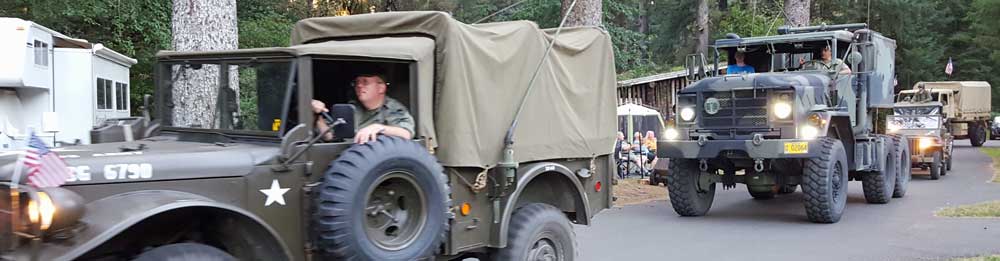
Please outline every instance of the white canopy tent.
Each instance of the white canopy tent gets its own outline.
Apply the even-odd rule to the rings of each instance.
[[[626,134],[627,139],[631,139],[635,132],[641,132],[644,136],[646,131],[653,131],[655,135],[659,135],[664,126],[663,117],[657,110],[637,104],[628,103],[617,107],[617,112],[619,124],[618,125],[619,130]]]

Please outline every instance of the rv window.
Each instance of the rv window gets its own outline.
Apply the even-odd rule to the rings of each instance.
[[[115,92],[116,98],[116,110],[126,110],[127,108],[126,104],[128,100],[128,89],[127,91],[128,86],[127,84],[121,83],[116,82],[116,94]]]
[[[115,109],[113,97],[114,93],[112,81],[107,79],[97,78],[97,109]]]
[[[99,77],[96,81],[96,88],[97,108],[100,109],[106,109],[106,104],[104,88],[104,80],[100,78]]]
[[[35,65],[48,66],[48,43],[43,42],[38,40],[35,40],[33,45],[34,49],[34,53]]]

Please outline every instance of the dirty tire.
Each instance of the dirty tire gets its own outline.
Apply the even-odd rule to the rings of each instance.
[[[507,247],[498,249],[491,249],[490,260],[510,261],[535,260],[571,261],[575,259],[577,249],[574,230],[569,220],[562,211],[550,205],[541,203],[531,203],[517,209],[511,217],[508,233],[508,242]]]
[[[793,193],[798,190],[798,185],[796,184],[784,184],[786,185],[781,185],[778,191],[778,194],[788,194]]]
[[[933,154],[932,158],[933,158],[932,164],[930,168],[930,179],[933,180],[938,180],[940,177],[944,168],[942,158],[942,151],[938,151]]]
[[[945,171],[942,172],[942,176],[947,175],[947,171],[951,171],[952,169],[952,159],[954,155],[953,152],[953,147],[949,147],[949,149],[947,155],[947,159],[945,163]]]
[[[891,200],[896,182],[897,174],[896,172],[899,165],[899,158],[896,154],[897,152],[896,143],[890,138],[886,138],[886,144],[885,167],[882,171],[874,172],[868,172],[863,174],[862,179],[863,189],[866,201],[873,204],[883,204],[887,203]]]
[[[901,198],[905,196],[911,176],[912,168],[908,140],[897,135],[892,135],[893,139],[895,142],[897,150],[897,155],[899,164],[897,170],[897,175],[893,192],[893,197],[897,198]]]
[[[710,208],[713,202],[716,188],[716,184],[709,185],[709,189],[705,191],[699,190],[699,177],[701,173],[697,161],[675,159],[670,162],[669,169],[669,173],[666,178],[666,182],[671,204],[676,213],[682,216],[700,216],[705,215]]]
[[[317,246],[328,259],[341,260],[414,260],[433,256],[445,238],[449,222],[450,191],[441,165],[419,144],[413,141],[396,137],[381,136],[375,141],[352,146],[331,163],[315,196],[316,211],[312,220]],[[372,216],[373,209],[386,210]]]
[[[986,130],[985,125],[981,124],[978,121],[973,123],[969,123],[969,138],[970,142],[973,147],[981,147],[986,141],[988,137]]]
[[[820,150],[820,156],[805,160],[802,188],[806,213],[809,220],[818,223],[836,223],[841,219],[846,202],[848,171],[846,153],[841,141],[831,138],[823,138],[819,140]]]
[[[211,261],[235,261],[237,259],[231,255],[217,248],[207,245],[196,243],[176,243],[157,247],[149,251],[142,253],[134,261]]]

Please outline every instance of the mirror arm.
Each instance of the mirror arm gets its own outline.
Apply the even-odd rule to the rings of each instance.
[[[281,164],[283,168],[287,169],[287,165],[291,162],[293,162],[303,154],[323,137],[328,133],[330,133],[335,127],[346,123],[345,119],[339,118],[328,124],[329,128],[325,131],[316,136],[309,140],[306,146],[288,158],[281,161]],[[325,117],[329,117],[329,115],[324,115]]]

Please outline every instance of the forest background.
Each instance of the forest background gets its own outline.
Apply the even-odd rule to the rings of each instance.
[[[896,59],[899,88],[907,88],[917,81],[954,80],[985,80],[1000,88],[1000,20],[1000,0],[810,0],[809,5],[810,25],[867,22],[871,28],[897,41]],[[785,2],[802,0],[602,0],[603,25],[612,36],[618,79],[628,79],[681,69],[686,55],[704,48],[697,37],[706,32],[711,42],[731,32],[744,37],[776,34],[777,27],[786,24]],[[172,0],[0,0],[0,16],[27,19],[70,36],[103,44],[140,61],[131,71],[133,107],[139,105],[142,95],[153,93],[152,68],[157,50],[171,50],[171,30]],[[531,20],[543,28],[558,27],[562,2],[557,0],[236,0],[239,48],[287,46],[291,27],[295,21],[308,17],[411,10],[437,10],[451,13],[456,19],[468,23],[516,20]],[[1000,110],[1000,89],[993,88],[993,107]],[[943,72],[950,58],[955,70],[950,77]],[[707,32],[701,31],[698,21],[707,21]],[[699,12],[701,3],[707,6],[707,12]]]

